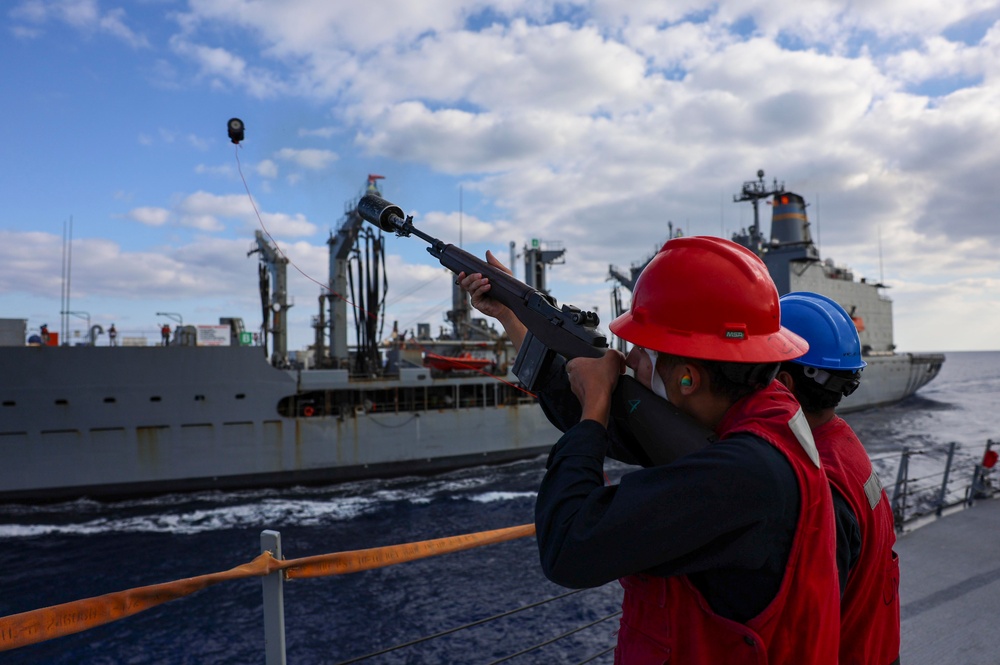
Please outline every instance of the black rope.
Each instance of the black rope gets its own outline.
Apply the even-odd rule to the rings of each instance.
[[[473,627],[499,619],[554,601],[579,593],[588,589],[578,589],[553,597],[545,599],[496,615],[479,620],[404,643],[399,644],[374,652],[337,663],[336,665],[347,665],[412,646],[457,632],[461,630]]]
[[[603,622],[622,614],[621,609],[607,616],[571,630],[555,637],[510,655],[504,657],[490,662],[486,665],[495,665],[525,654],[551,644],[559,640]]]
[[[584,665],[602,656],[614,651],[616,647],[613,646],[598,653],[591,656],[584,660],[579,662],[577,665]]]
[[[378,297],[374,281],[377,277],[374,273],[377,268],[374,264],[373,254],[375,251],[374,246],[374,235],[369,228],[365,238],[365,279],[366,301],[367,307],[365,321],[365,373],[371,375],[377,372],[377,359],[378,353],[376,337]]]
[[[364,302],[359,302],[360,290],[355,294],[354,275],[354,269],[350,263],[357,261],[360,266],[359,244],[358,246],[358,240],[348,259],[345,271],[348,279],[348,288],[351,301],[355,306],[352,312],[353,316],[356,340],[360,341],[362,339],[361,326],[359,311],[363,311],[364,307]],[[363,373],[356,353],[354,360],[350,370],[356,374]],[[359,274],[360,276],[360,267],[358,267]]]
[[[386,301],[388,293],[388,271],[386,266],[385,249],[386,244],[381,232],[379,232],[377,238],[378,245],[381,264],[382,286],[382,293],[379,305],[379,316],[378,339],[382,339],[384,333],[384,329],[386,309]]]
[[[402,427],[407,425],[417,419],[419,415],[414,414],[407,420],[401,423],[394,425],[390,425],[373,419],[371,422],[382,427],[390,429]]]

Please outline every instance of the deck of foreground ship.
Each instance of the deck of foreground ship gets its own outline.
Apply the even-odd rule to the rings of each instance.
[[[971,508],[945,517],[899,537],[896,547],[901,562],[901,663],[908,665],[993,665],[1000,662],[997,632],[1000,613],[1000,499],[995,498],[979,501]]]

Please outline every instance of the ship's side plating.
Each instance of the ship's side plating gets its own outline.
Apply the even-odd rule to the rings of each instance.
[[[339,405],[336,412],[311,416],[282,414],[289,404],[298,405],[299,371],[271,368],[258,347],[128,347],[0,347],[0,451],[0,500],[48,500],[81,496],[119,496],[170,491],[336,481],[393,474],[438,471],[476,463],[501,461],[543,452],[553,441],[556,433],[537,407],[491,377],[432,378],[427,370],[409,374],[409,380],[311,386]],[[408,394],[421,396],[406,403],[375,402],[372,396]]]
[[[501,377],[465,370],[460,361],[464,353],[488,354],[476,360],[505,370],[509,343],[469,315],[468,296],[455,286],[456,302],[447,319],[453,323],[452,335],[431,339],[428,324],[417,324],[418,334],[394,331],[387,341],[381,333],[387,283],[381,233],[363,227],[356,200],[348,202],[337,236],[331,235],[329,289],[321,296],[315,343],[304,361],[292,362],[286,348],[288,298],[285,275],[287,258],[258,231],[253,254],[259,254],[264,341],[270,333],[273,349],[269,361],[260,347],[226,346],[198,347],[181,340],[164,347],[0,346],[0,457],[0,500],[49,500],[84,496],[119,496],[193,490],[333,482],[370,477],[436,472],[480,463],[505,461],[545,452],[559,435],[529,395]],[[459,355],[447,373],[423,368],[425,351]],[[347,293],[355,307],[356,348],[348,348]],[[369,175],[365,191],[376,194],[379,175]]]

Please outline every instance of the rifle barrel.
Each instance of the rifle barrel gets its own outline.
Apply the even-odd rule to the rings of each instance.
[[[488,276],[491,284],[491,297],[512,309],[519,320],[543,343],[545,348],[569,358],[581,356],[600,357],[607,347],[606,338],[595,330],[598,322],[596,315],[568,307],[558,309],[553,299],[460,248],[426,234],[414,227],[410,217],[403,218],[403,209],[377,196],[369,194],[360,199],[357,209],[360,217],[386,231],[403,236],[415,235],[429,243],[428,252],[453,273],[469,275],[479,273]]]
[[[409,217],[406,217],[401,208],[375,195],[366,195],[359,200],[357,210],[361,217],[384,231],[394,233],[401,236],[415,235],[436,248],[443,246],[444,242],[414,227]]]

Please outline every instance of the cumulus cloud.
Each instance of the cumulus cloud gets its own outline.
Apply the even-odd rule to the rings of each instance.
[[[196,174],[207,174],[231,178],[236,175],[236,170],[231,164],[213,165],[199,164],[194,169]]]
[[[333,43],[345,48],[367,50],[392,41],[405,40],[430,32],[454,29],[461,26],[463,18],[471,11],[491,6],[490,2],[457,3],[450,0],[427,0],[419,5],[408,2],[379,2],[361,11],[351,4],[327,2],[323,0],[289,0],[282,2],[258,3],[251,0],[206,0],[192,5],[181,19],[192,31],[205,25],[229,24],[245,29],[281,55],[305,55],[328,51]]]
[[[301,167],[314,170],[320,170],[324,168],[339,157],[332,151],[320,149],[301,149],[283,148],[276,153],[275,157],[282,160],[289,161]]]
[[[278,167],[276,163],[268,158],[258,163],[255,168],[257,174],[262,177],[272,179],[278,177]]]
[[[987,350],[996,348],[995,337],[1000,325],[1000,279],[985,277],[972,277],[935,283],[907,282],[895,284],[893,290],[896,340],[898,348],[946,351],[955,350]],[[956,321],[966,322],[968,326],[959,333],[955,327]],[[927,339],[942,340],[937,347],[928,347]],[[973,317],[969,317],[969,310],[978,313]]]
[[[162,226],[167,223],[170,218],[170,211],[164,208],[150,207],[139,207],[128,212],[127,217],[142,224],[150,226]]]
[[[977,248],[1000,242],[992,177],[1000,168],[996,138],[1000,133],[1000,13],[993,0],[885,0],[865,3],[810,0],[792,5],[756,0],[658,2],[483,0],[389,1],[365,9],[321,0],[199,0],[173,14],[166,51],[158,55],[158,71],[169,71],[170,84],[210,95],[244,95],[270,112],[279,101],[284,130],[261,142],[254,167],[262,209],[260,222],[246,196],[210,193],[200,181],[170,205],[148,199],[127,216],[153,229],[246,233],[264,224],[280,242],[316,234],[316,223],[352,169],[374,168],[389,175],[391,186],[422,209],[419,222],[436,235],[457,239],[458,216],[439,192],[460,180],[481,206],[462,217],[464,241],[484,245],[538,238],[565,241],[574,271],[562,280],[588,299],[603,288],[608,262],[623,265],[642,259],[673,229],[724,236],[749,225],[753,209],[732,199],[760,167],[808,199],[814,234],[825,253],[871,274],[880,270],[877,245],[902,302],[911,304],[910,294],[933,291],[931,272],[967,293],[990,286],[998,271]],[[128,42],[129,15],[84,2],[21,2],[10,13],[21,34],[46,30],[53,21]],[[212,148],[187,129],[144,133],[139,141],[151,146],[172,141]],[[325,247],[299,240],[287,250],[323,273]],[[412,278],[418,269],[401,258],[392,268]],[[197,174],[227,173],[199,164]]]
[[[50,22],[64,23],[75,29],[90,33],[105,33],[135,48],[145,48],[150,46],[148,39],[128,26],[125,9],[117,8],[102,12],[96,0],[60,0],[53,2],[43,2],[39,0],[26,0],[14,6],[8,13],[14,21],[23,21],[34,26],[42,26]],[[36,36],[40,28],[30,28],[22,28],[22,35],[34,33]]]
[[[330,138],[338,133],[338,129],[334,127],[319,127],[321,128],[309,129],[301,129],[297,132],[300,137],[311,137]]]
[[[289,91],[289,87],[280,76],[263,68],[250,66],[243,57],[227,49],[220,47],[207,46],[189,41],[181,36],[176,35],[169,40],[173,51],[194,63],[199,69],[200,78],[208,80],[213,87],[223,89],[237,88],[244,89],[252,96],[263,99],[270,99]]]
[[[260,219],[269,233],[276,236],[289,237],[310,236],[316,232],[317,227],[306,219],[304,215],[300,214],[291,215],[284,213],[261,213]],[[252,220],[251,227],[257,228],[256,220]]]
[[[253,206],[251,202],[246,196],[235,195],[217,195],[203,191],[198,191],[183,198],[177,207],[183,225],[204,230],[221,230],[223,226],[219,218],[247,218],[253,215]]]
[[[301,213],[292,214],[262,210],[243,194],[219,195],[204,191],[199,191],[180,198],[171,209],[159,207],[138,207],[129,211],[125,216],[146,226],[161,227],[172,223],[179,227],[215,234],[226,229],[225,220],[236,220],[243,231],[251,234],[262,225],[271,233],[280,237],[299,237],[314,235],[318,228]]]
[[[246,260],[246,241],[204,238],[192,243],[158,251],[125,251],[117,242],[87,237],[74,240],[73,269],[73,294],[76,299],[108,297],[154,301],[159,298],[177,299],[212,296],[246,290],[246,285],[234,284],[233,274],[253,275],[255,266]],[[61,271],[60,267],[62,238],[53,234],[0,231],[0,260],[14,269],[0,273],[0,290],[48,296],[60,290]]]
[[[434,111],[418,102],[405,102],[390,108],[379,118],[372,118],[371,131],[359,133],[358,141],[365,149],[377,154],[393,154],[403,159],[434,164],[436,168],[452,173],[469,172],[487,172],[514,168],[545,155],[553,158],[553,152],[574,139],[589,124],[588,120],[567,118],[540,111],[523,115],[517,114],[506,116],[449,109]]]
[[[978,198],[956,187],[996,168],[984,137],[997,130],[985,112],[996,93],[969,88],[931,100],[906,88],[939,77],[987,77],[997,61],[995,27],[977,40],[958,41],[950,35],[977,16],[989,23],[994,6],[984,0],[949,3],[891,1],[852,5],[819,0],[790,7],[754,0],[721,3],[563,3],[564,7],[592,12],[593,20],[551,22],[556,7],[548,3],[432,2],[431,12],[398,2],[360,13],[327,3],[298,0],[290,5],[255,5],[255,11],[233,11],[248,3],[206,1],[185,12],[174,47],[201,62],[203,74],[235,83],[253,67],[269,88],[304,95],[343,95],[342,117],[357,129],[356,142],[367,153],[425,165],[443,173],[480,175],[475,187],[508,214],[511,225],[560,230],[572,240],[596,239],[595,251],[605,250],[610,218],[631,220],[637,235],[662,230],[662,221],[644,214],[648,209],[725,234],[745,213],[719,212],[718,202],[732,194],[703,191],[726,181],[732,188],[762,165],[798,180],[797,186],[828,192],[827,212],[847,214],[849,221],[826,232],[831,241],[856,233],[870,240],[872,224],[862,225],[865,215],[879,223],[921,207],[912,222],[923,231],[995,235],[987,225],[970,223],[962,232],[939,220],[953,218]],[[229,47],[209,43],[210,26],[222,23],[241,29],[259,42],[262,56],[252,62]],[[330,150],[285,148],[273,156],[304,168],[323,169],[338,157]],[[302,138],[334,137],[333,127],[298,131]],[[261,161],[260,175],[274,179],[278,170]],[[927,163],[949,163],[945,178]],[[317,63],[329,55],[338,64],[325,70]],[[470,23],[488,7],[492,20]],[[911,141],[917,131],[929,140]]]
[[[458,245],[460,241],[471,243],[494,241],[508,237],[514,230],[509,223],[502,221],[495,221],[489,222],[479,219],[474,216],[457,212],[447,213],[431,212],[425,215],[420,215],[416,222],[422,230],[432,235],[443,238],[447,238],[454,244]]]

